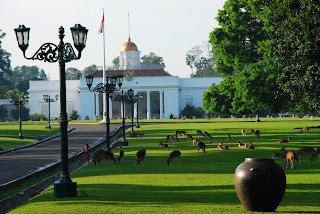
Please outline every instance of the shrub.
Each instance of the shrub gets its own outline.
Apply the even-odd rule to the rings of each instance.
[[[39,114],[35,113],[35,114],[30,115],[30,119],[33,121],[41,121],[39,120],[43,119],[47,120],[46,116],[43,114]]]
[[[185,105],[187,106],[183,109],[181,113],[182,115],[187,117],[188,118],[192,118],[194,115],[196,118],[200,118],[204,116],[205,114],[205,112],[203,108],[201,107],[197,107],[197,108],[193,106],[189,105]]]
[[[72,110],[72,114],[70,115],[70,119],[75,120],[76,120],[80,117],[79,116],[76,110]]]

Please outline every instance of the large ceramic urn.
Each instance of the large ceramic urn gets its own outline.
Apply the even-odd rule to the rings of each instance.
[[[246,210],[252,211],[269,212],[274,212],[279,205],[284,195],[286,188],[286,178],[284,170],[277,164],[275,163],[273,159],[266,159],[246,158],[245,161],[238,166],[235,171],[235,187],[237,195],[240,201]]]

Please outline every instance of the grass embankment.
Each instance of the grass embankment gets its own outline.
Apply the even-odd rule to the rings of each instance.
[[[44,135],[47,137],[49,137],[56,134],[60,132],[60,128],[52,125],[52,129],[46,129],[47,123],[46,123],[42,125],[31,125],[32,123],[27,122],[23,122],[22,125],[22,134],[25,138],[21,139],[17,139],[17,138],[19,134],[19,125],[18,121],[13,123],[1,123],[0,126],[0,147],[5,150],[31,143],[37,140],[36,137],[40,135]]]
[[[309,134],[305,134],[293,128],[305,126],[319,126],[320,120],[267,119],[263,118],[261,123],[240,119],[236,120],[230,119],[223,119],[205,120],[201,123],[179,123],[144,125],[135,130],[145,134],[144,139],[134,139],[128,138],[130,147],[124,147],[124,162],[103,166],[86,166],[72,175],[72,180],[77,182],[78,194],[82,190],[87,193],[89,197],[63,198],[53,198],[53,187],[31,200],[25,205],[15,209],[12,213],[160,213],[246,213],[236,195],[234,187],[234,172],[236,168],[246,157],[261,158],[271,158],[272,153],[278,151],[284,146],[295,151],[304,146],[311,146],[315,148],[320,146],[319,129],[311,129]],[[309,157],[304,157],[302,163],[297,164],[295,170],[286,169],[287,183],[287,189],[284,197],[277,211],[287,213],[315,213],[320,211],[320,188],[319,184],[320,162],[311,163]],[[169,148],[163,148],[159,146],[160,140],[165,141],[167,134],[173,135],[175,130],[184,130],[194,136],[197,129],[209,132],[214,139],[204,141],[207,145],[207,154],[198,153],[196,147],[184,137],[180,137],[180,142],[174,144],[170,143]],[[181,167],[175,159],[172,167],[168,167],[165,162],[169,153],[174,150],[180,150],[182,154],[181,159],[182,163]],[[134,166],[135,154],[140,148],[146,148],[147,156],[144,166]],[[259,139],[251,135],[241,136],[240,129],[245,129],[248,133],[251,128],[261,130],[261,138]],[[251,150],[239,148],[235,142],[240,139],[245,143],[252,142],[257,149]],[[221,140],[230,148],[226,151],[219,151],[215,148]],[[290,143],[284,145],[276,143],[281,139],[285,139],[291,137]],[[230,132],[232,140],[228,141],[227,136]],[[282,160],[276,160],[277,163],[282,165]],[[119,154],[118,148],[114,156]]]

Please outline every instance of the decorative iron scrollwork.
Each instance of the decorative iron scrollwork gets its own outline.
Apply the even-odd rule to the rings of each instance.
[[[115,91],[119,91],[119,89],[117,89],[115,84],[108,84],[110,83],[106,84],[100,83],[92,90],[90,90],[91,92],[104,93],[113,93]]]
[[[63,59],[64,57],[65,62],[69,62],[76,59],[79,59],[76,55],[73,48],[72,49],[72,45],[70,43],[66,43],[64,46],[64,51],[63,49],[64,54]]]
[[[43,60],[44,62],[48,62],[52,63],[57,62],[59,58],[58,53],[58,46],[52,43],[44,43],[31,58],[27,58],[25,55],[25,58],[35,60]]]

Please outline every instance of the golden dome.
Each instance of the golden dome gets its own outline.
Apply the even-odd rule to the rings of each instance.
[[[134,44],[136,43],[131,42],[130,36],[129,35],[128,42],[124,43],[121,49],[122,52],[127,51],[138,51],[138,49],[136,45]]]

